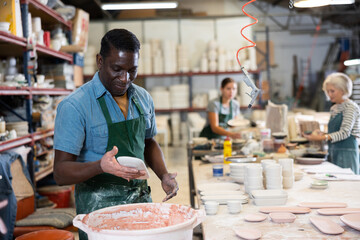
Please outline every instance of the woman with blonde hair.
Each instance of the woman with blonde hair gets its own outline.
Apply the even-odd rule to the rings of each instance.
[[[330,101],[335,104],[330,109],[331,116],[328,125],[328,133],[323,133],[318,130],[314,131],[311,135],[304,135],[309,141],[327,141],[329,146],[328,153],[329,151],[329,160],[333,163],[343,168],[351,168],[355,174],[359,174],[359,147],[356,139],[360,136],[360,110],[358,105],[353,101],[349,99],[352,93],[352,81],[346,74],[340,73],[333,73],[326,78],[323,84],[323,90]]]

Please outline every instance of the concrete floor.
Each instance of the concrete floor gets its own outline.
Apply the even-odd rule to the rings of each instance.
[[[166,202],[173,203],[185,205],[190,206],[189,188],[189,184],[187,162],[187,151],[185,146],[183,147],[174,147],[162,148],[164,153],[165,158],[165,162],[169,172],[177,172],[177,180],[179,187],[178,195]],[[152,196],[153,202],[161,202],[166,195],[161,186],[161,182],[153,171],[149,168],[150,177],[148,183],[151,188],[152,192]],[[79,239],[77,233],[74,232],[75,240]],[[200,231],[199,227],[194,229],[194,233]],[[193,240],[202,239],[194,235]]]

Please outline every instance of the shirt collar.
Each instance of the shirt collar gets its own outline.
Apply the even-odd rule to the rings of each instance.
[[[110,93],[105,87],[100,80],[98,73],[99,72],[96,72],[92,79],[95,89],[95,95],[97,99],[104,95],[107,91],[110,95]],[[128,89],[127,92],[129,100],[134,94],[135,90],[132,84],[131,84]]]

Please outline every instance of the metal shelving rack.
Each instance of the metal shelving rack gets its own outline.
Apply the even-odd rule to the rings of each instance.
[[[35,142],[45,138],[53,136],[54,132],[53,129],[46,130],[35,132],[32,128],[32,97],[35,95],[49,95],[56,96],[67,95],[71,93],[71,90],[55,88],[50,89],[44,88],[37,88],[31,87],[31,77],[28,70],[28,63],[30,59],[30,50],[27,48],[28,44],[28,13],[30,12],[33,17],[40,17],[43,23],[42,26],[45,30],[51,30],[55,25],[60,24],[69,31],[69,35],[71,35],[72,25],[71,21],[66,21],[57,12],[36,0],[20,0],[23,32],[23,37],[18,37],[6,32],[0,31],[0,40],[1,56],[15,56],[23,58],[23,72],[28,86],[24,87],[10,87],[0,86],[0,96],[10,95],[21,96],[25,96],[26,114],[26,118],[18,114],[14,111],[3,101],[0,102],[3,106],[20,118],[27,121],[29,125],[29,134],[9,141],[0,142],[0,152],[8,150],[12,148],[24,145],[34,146]],[[39,58],[54,58],[66,61],[72,64],[73,62],[73,56],[67,53],[55,50],[51,48],[37,44],[36,47],[36,52]],[[28,157],[28,166],[31,177],[34,183],[45,175],[51,173],[52,169],[44,169],[47,170],[34,174],[33,153],[32,150]]]

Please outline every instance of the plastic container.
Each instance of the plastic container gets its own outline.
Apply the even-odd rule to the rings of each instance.
[[[232,143],[229,137],[227,135],[226,139],[225,139],[223,144],[224,148],[223,153],[224,151],[224,163],[227,164],[231,163],[231,161],[229,161],[228,162],[227,157],[231,157],[232,155]]]
[[[59,230],[53,229],[55,230],[41,230],[33,232],[28,233],[20,236],[15,239],[18,240],[50,240],[54,239],[61,240],[74,240],[74,236],[71,232],[63,230]]]
[[[70,198],[72,189],[71,186],[45,186],[47,187],[42,187],[38,189],[39,194],[45,196],[46,196],[53,202],[57,205],[56,208],[66,208],[70,207]]]
[[[76,216],[73,221],[73,225],[87,233],[89,240],[126,240],[130,239],[143,240],[169,240],[192,240],[193,234],[193,228],[202,222],[205,217],[205,213],[203,209],[195,210],[189,207],[177,204],[161,203],[142,203],[138,204],[128,204],[105,208],[92,212],[86,215],[82,214]]]

